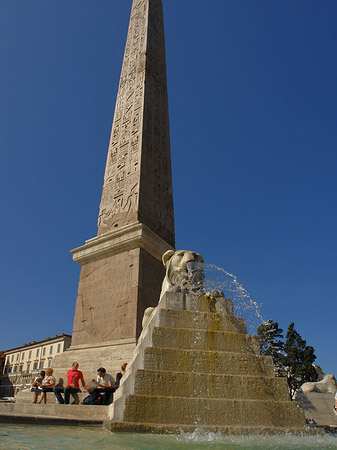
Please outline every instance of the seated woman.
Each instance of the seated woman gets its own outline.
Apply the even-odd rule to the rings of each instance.
[[[49,392],[53,392],[53,388],[55,387],[56,381],[55,377],[51,374],[53,374],[53,369],[51,368],[47,368],[46,371],[46,375],[43,380],[41,384],[42,393],[41,398],[39,402],[40,404],[44,399],[44,403],[46,403],[46,393]]]
[[[121,367],[121,372],[118,372],[116,376],[116,380],[115,384],[116,390],[119,387],[121,379],[125,373],[127,365],[127,363],[124,363]]]
[[[33,392],[34,393],[33,398],[33,403],[37,403],[38,395],[43,392],[42,391],[41,385],[43,380],[45,376],[45,371],[41,371],[37,377],[35,377],[31,384],[32,385],[31,392]]]

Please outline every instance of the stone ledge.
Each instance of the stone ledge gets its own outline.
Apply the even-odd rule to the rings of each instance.
[[[125,400],[123,415],[122,421],[117,413],[114,417],[116,421],[144,422],[148,424],[167,423],[168,425],[176,423],[177,417],[182,424],[190,425],[231,426],[240,425],[250,427],[273,427],[286,429],[290,427],[304,428],[305,423],[304,412],[297,403],[289,401],[235,399],[231,400],[219,399],[178,397],[148,396],[131,394]],[[115,408],[119,408],[116,401]]]
[[[86,241],[84,245],[70,251],[73,255],[73,260],[81,265],[93,261],[122,252],[140,247],[157,259],[161,261],[162,255],[168,250],[173,248],[165,241],[145,225],[140,223],[127,225],[119,229],[93,238]]]
[[[217,433],[219,432],[225,435],[287,435],[290,433],[296,435],[323,435],[324,431],[320,429],[310,428],[308,427],[305,429],[298,427],[288,427],[286,430],[281,427],[258,427],[236,426],[221,426],[203,425],[157,424],[151,424],[131,422],[118,422],[110,421],[104,425],[112,432],[133,432],[142,433],[165,434],[180,434],[183,432],[208,432]]]
[[[15,422],[19,419],[27,421],[27,420],[36,421],[48,421],[52,422],[59,421],[70,421],[88,423],[103,423],[108,417],[108,406],[87,405],[83,405],[35,404],[15,404],[0,404],[0,421],[7,420],[6,418],[12,418]]]
[[[16,400],[15,404],[34,404],[32,403],[33,393],[29,390],[25,390],[20,392],[16,394]],[[87,392],[79,392],[75,398],[70,395],[70,405],[77,405],[82,403],[82,401],[90,394]],[[46,404],[53,405],[58,404],[57,400],[53,392],[48,392],[46,396],[47,400]],[[40,399],[40,396],[37,398]],[[64,395],[62,392],[62,396]]]

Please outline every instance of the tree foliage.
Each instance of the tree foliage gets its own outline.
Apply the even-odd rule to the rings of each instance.
[[[294,321],[289,326],[286,336],[285,347],[285,355],[283,363],[286,369],[287,375],[287,379],[291,398],[293,398],[296,391],[304,382],[313,381],[317,381],[318,376],[313,364],[316,358],[313,346],[307,346],[305,341],[294,328]]]
[[[306,346],[306,343],[295,329],[293,322],[289,325],[285,342],[283,340],[283,330],[279,327],[278,322],[269,321],[259,326],[257,332],[259,340],[261,353],[262,355],[271,356],[273,360],[275,371],[278,376],[286,376],[289,389],[290,397],[293,398],[297,390],[304,382],[317,380],[318,376],[313,364],[316,358],[313,346]]]
[[[268,320],[267,322],[259,326],[257,330],[260,346],[261,354],[272,357],[274,365],[276,372],[278,376],[284,375],[283,370],[284,349],[283,334],[283,330],[279,326],[277,322],[273,322],[272,320]]]

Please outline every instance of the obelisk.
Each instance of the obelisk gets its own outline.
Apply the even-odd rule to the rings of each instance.
[[[157,304],[164,272],[160,256],[167,250],[174,247],[174,226],[166,68],[163,16],[161,0],[133,0],[127,39],[109,145],[98,219],[98,235],[72,251],[74,260],[81,265],[81,270],[70,351],[80,364],[89,365],[88,359],[96,357],[95,365],[103,361],[98,355],[120,355],[114,359],[126,360],[133,350],[140,332],[143,313],[146,308]]]

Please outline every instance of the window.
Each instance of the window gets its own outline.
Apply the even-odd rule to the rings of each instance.
[[[17,371],[17,366],[14,366],[13,371],[15,374]]]
[[[11,361],[13,362],[14,358],[14,353],[11,357]]]
[[[52,359],[49,359],[48,362],[48,368],[50,368],[51,367]]]
[[[43,369],[44,363],[44,361],[40,361],[39,368],[39,369]]]
[[[30,363],[27,364],[26,372],[29,373],[30,371]]]
[[[24,353],[23,351],[21,358],[21,360],[24,360]]]
[[[36,357],[40,356],[39,355],[39,348],[37,348],[36,351]]]
[[[49,353],[51,355],[53,351],[53,346],[50,346]]]
[[[16,359],[17,362],[19,359],[20,354],[18,352]]]
[[[38,363],[36,362],[34,362],[33,366],[33,370],[37,370]]]
[[[29,351],[28,359],[30,360],[31,358],[32,351]]]
[[[22,373],[23,368],[23,364],[20,364],[19,368],[19,372]]]
[[[8,373],[11,373],[12,371],[12,367],[8,367]]]
[[[57,353],[60,353],[61,349],[61,344],[58,344],[57,351]]]
[[[42,356],[45,356],[46,347],[44,347],[42,351]]]

